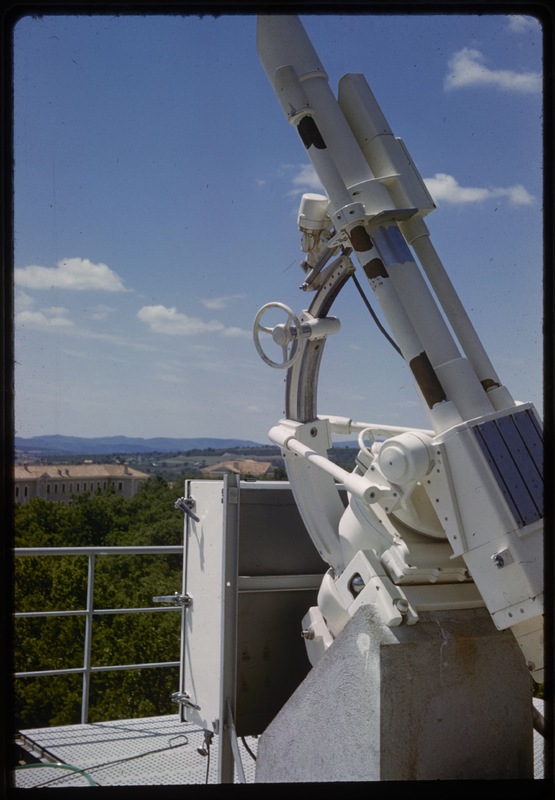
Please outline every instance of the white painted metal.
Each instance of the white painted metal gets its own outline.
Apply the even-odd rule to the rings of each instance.
[[[343,214],[347,219],[354,220],[348,209],[364,204],[376,214],[392,205],[387,191],[375,178],[356,144],[353,134],[329,86],[326,73],[308,37],[295,16],[259,17],[257,31],[257,45],[262,64],[272,84],[282,97],[282,105],[291,122],[296,123],[300,115],[315,115],[332,157],[319,165],[325,174],[321,176],[332,207],[330,215]],[[330,191],[330,186],[337,188],[339,184],[340,199]],[[309,157],[318,159],[322,152],[312,152]],[[279,68],[293,66],[288,74]],[[346,140],[350,146],[345,147]]]
[[[497,376],[429,240],[423,219],[435,206],[403,143],[395,138],[363,77],[348,75],[340,81],[339,101],[332,95],[325,72],[296,16],[258,18],[258,46],[260,59],[289,122],[295,126],[329,197],[327,226],[321,198],[304,198],[298,220],[310,273],[303,287],[317,292],[304,316],[326,319],[334,299],[350,275],[344,263],[326,267],[327,282],[318,278],[325,245],[335,255],[344,247],[355,254],[382,309],[401,352],[415,376],[417,392],[431,421],[432,432],[396,432],[368,424],[371,446],[364,444],[363,423],[317,414],[316,389],[325,336],[317,349],[309,341],[287,369],[286,416],[269,434],[282,449],[295,498],[315,546],[330,565],[319,595],[320,616],[315,609],[306,618],[318,642],[309,646],[313,652],[322,652],[322,619],[335,636],[361,602],[377,605],[390,626],[418,620],[418,608],[472,608],[484,602],[499,629],[513,627],[534,678],[542,680],[541,638],[543,599],[543,508],[541,460],[541,425],[531,404],[517,406]],[[355,470],[348,474],[329,461],[330,431],[362,432]],[[462,354],[408,246],[413,245],[453,332],[459,337]],[[338,480],[349,495],[345,510],[331,496],[339,494]],[[314,230],[327,234],[322,240],[312,235]]]
[[[205,481],[194,487],[195,511],[201,522],[188,519],[186,524],[187,548],[187,561],[184,571],[184,589],[192,598],[192,606],[186,611],[185,638],[185,659],[180,690],[190,696],[193,706],[184,706],[186,720],[208,730],[217,728],[220,718],[220,701],[219,690],[221,683],[223,622],[222,613],[224,598],[223,572],[225,548],[225,540],[223,534],[223,518],[224,508],[222,494],[223,486],[221,482]]]
[[[394,135],[364,76],[349,74],[340,79],[338,90],[338,101],[365,157],[375,175],[385,183],[397,209],[414,208],[417,212],[408,219],[399,221],[399,226],[407,241],[414,249],[462,347],[465,354],[471,363],[480,381],[488,381],[488,393],[500,388],[500,381],[466,312],[431,242],[429,231],[422,218],[435,209],[435,205],[402,140]],[[505,388],[502,401],[491,401],[497,410],[514,406],[514,402]]]
[[[231,783],[235,769],[240,777],[241,769],[237,762],[237,736],[260,734],[308,672],[309,664],[300,633],[301,620],[306,608],[314,603],[325,566],[313,549],[303,526],[287,482],[240,481],[237,476],[226,476],[224,481],[187,481],[187,496],[194,505],[195,518],[188,516],[186,522],[185,560],[183,592],[193,599],[185,611],[185,643],[178,698],[185,720],[219,736],[219,782]]]
[[[292,366],[302,354],[304,346],[307,341],[317,341],[325,339],[330,335],[338,333],[340,329],[340,321],[335,318],[323,318],[313,317],[309,312],[304,311],[300,318],[287,306],[282,303],[269,303],[261,308],[257,314],[254,323],[254,340],[256,348],[263,361],[273,368],[283,369]],[[263,349],[260,338],[261,333],[270,334],[274,342],[282,350],[282,359],[279,363],[269,358]],[[262,325],[262,319],[267,312],[275,308],[285,313],[287,320],[272,327]]]

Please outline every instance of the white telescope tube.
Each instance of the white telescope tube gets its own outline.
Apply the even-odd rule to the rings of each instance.
[[[412,246],[467,358],[496,410],[514,407],[514,402],[506,387],[502,386],[491,362],[432,244],[428,228],[422,218],[434,209],[435,205],[420,175],[401,140],[395,137],[383,112],[364,76],[357,74],[346,74],[339,82],[338,102],[374,175],[386,182],[390,194],[398,209],[414,208],[416,213],[407,220],[399,219],[399,226],[408,243]]]
[[[257,27],[257,45],[260,61],[284,110],[291,99],[294,107],[298,94],[290,80],[283,81],[283,68],[290,67],[301,84],[312,116],[343,182],[348,189],[351,202],[363,203],[367,214],[376,214],[393,206],[389,193],[375,178],[359,147],[328,82],[328,77],[298,17],[291,15],[258,16]],[[323,179],[330,201],[334,199]],[[308,153],[312,160],[313,153]],[[277,80],[278,71],[281,78]],[[290,117],[291,123],[296,120]]]

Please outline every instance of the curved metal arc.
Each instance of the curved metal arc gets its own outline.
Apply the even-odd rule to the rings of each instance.
[[[308,422],[317,418],[317,389],[320,365],[326,338],[306,342],[303,352],[296,362],[292,364],[288,370],[286,380],[285,414],[287,418],[295,421]],[[342,256],[326,268],[326,275],[319,290],[315,293],[307,313],[316,318],[326,317],[339,293],[355,270],[353,263],[347,256]]]
[[[337,485],[331,475],[313,467],[305,458],[285,458],[288,477],[297,507],[309,534],[322,559],[340,573],[344,565],[338,533],[339,522],[344,511],[344,505]],[[300,357],[288,370],[286,380],[285,415],[287,419],[303,423],[317,420],[317,392],[319,372],[326,337],[307,341]],[[326,317],[339,293],[354,271],[354,266],[348,257],[342,256],[327,267],[320,287],[311,301],[308,313],[318,319]]]

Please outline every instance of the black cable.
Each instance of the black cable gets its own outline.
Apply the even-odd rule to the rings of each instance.
[[[246,741],[245,737],[241,737],[241,741],[243,745],[253,760],[256,761],[256,756],[250,748],[247,742]]]
[[[212,740],[214,735],[211,731],[204,729],[204,747],[197,748],[197,752],[202,756],[207,758],[207,763],[205,783],[208,784],[209,782],[210,760],[210,751]]]
[[[400,349],[396,343],[383,326],[377,316],[369,302],[355,274],[353,272],[352,278],[359,293],[363,300],[375,323],[381,332],[400,356],[404,358]]]
[[[212,735],[205,731],[204,734],[204,739],[206,746],[206,778],[204,782],[207,784],[210,778],[210,746],[212,743]]]
[[[210,760],[210,742],[207,742],[207,748],[206,746],[207,754],[207,762],[206,773],[205,784],[207,784],[207,786],[209,782]]]

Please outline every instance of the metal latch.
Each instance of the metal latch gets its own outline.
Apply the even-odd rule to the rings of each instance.
[[[184,705],[197,710],[200,710],[200,706],[193,703],[190,699],[190,695],[185,692],[177,692],[172,694],[171,700],[181,705]]]
[[[494,563],[497,568],[500,569],[515,562],[509,550],[505,549],[498,552],[491,556],[491,559]]]
[[[170,603],[177,606],[179,605],[185,608],[191,607],[192,603],[192,598],[188,593],[182,594],[176,592],[172,595],[158,596],[153,597],[152,601],[156,603]]]
[[[186,515],[190,517],[197,522],[200,522],[200,518],[191,510],[195,505],[194,499],[190,497],[182,497],[174,502],[174,507],[183,511]]]

